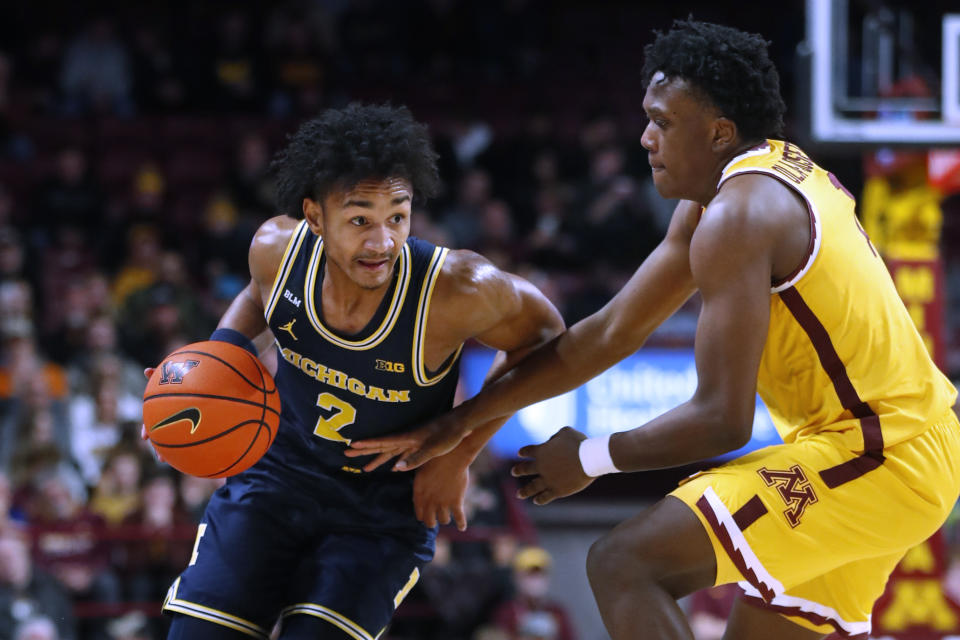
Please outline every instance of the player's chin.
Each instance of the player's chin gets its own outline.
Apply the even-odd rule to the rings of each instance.
[[[664,169],[654,169],[652,172],[652,179],[655,187],[659,195],[666,199],[673,199],[680,198],[675,185]]]

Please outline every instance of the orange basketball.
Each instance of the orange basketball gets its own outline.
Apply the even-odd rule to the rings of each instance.
[[[261,458],[273,441],[278,429],[281,405],[275,382],[259,360],[245,349],[223,341],[204,341],[188,345],[167,356],[152,374],[144,394],[143,419],[147,434],[156,451],[173,467],[189,475],[214,478],[232,476],[248,468]]]

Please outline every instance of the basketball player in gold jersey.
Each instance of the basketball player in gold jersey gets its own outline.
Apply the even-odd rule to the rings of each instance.
[[[472,400],[406,436],[353,443],[358,452],[382,454],[369,467],[400,453],[396,469],[409,469],[450,448],[476,425],[576,387],[636,350],[696,289],[704,299],[694,346],[699,384],[691,400],[633,430],[592,439],[566,426],[544,444],[522,448],[513,473],[530,479],[519,493],[540,505],[581,490],[599,474],[662,468],[710,458],[738,448],[750,439],[757,390],[761,394],[785,443],[750,454],[690,478],[663,501],[611,531],[591,547],[586,566],[604,623],[614,640],[693,638],[676,599],[710,585],[738,582],[745,592],[736,604],[724,638],[740,640],[821,638],[833,631],[849,636],[869,633],[871,609],[901,555],[939,528],[960,492],[960,428],[952,408],[958,392],[933,364],[880,259],[856,220],[853,199],[840,183],[792,144],[778,140],[784,108],[777,74],[761,38],[719,25],[682,21],[647,47],[643,76],[647,86],[643,107],[650,120],[642,138],[660,195],[681,199],[664,240],[608,306],[570,328]]]

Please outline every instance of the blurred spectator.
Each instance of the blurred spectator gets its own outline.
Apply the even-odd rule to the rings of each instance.
[[[434,560],[423,569],[420,585],[428,600],[436,611],[440,622],[435,625],[433,637],[438,640],[469,637],[473,630],[487,619],[494,605],[505,596],[508,585],[502,573],[497,568],[492,559],[490,546],[484,542],[452,542],[444,536],[438,536]]]
[[[201,520],[208,501],[215,490],[224,484],[225,479],[200,478],[195,476],[184,475],[180,478],[179,497],[182,505],[194,523],[199,524]]]
[[[153,640],[161,636],[151,633],[149,622],[144,614],[138,611],[133,611],[110,621],[107,625],[106,629],[110,640]]]
[[[541,547],[525,547],[518,552],[513,561],[515,593],[512,599],[500,605],[493,617],[494,622],[501,628],[521,638],[547,638],[559,640],[573,640],[575,636],[571,622],[564,607],[548,597],[552,559],[549,553]]]
[[[723,638],[726,625],[735,600],[741,591],[736,584],[727,584],[695,592],[691,597],[687,614],[690,625],[696,640],[719,640]]]
[[[145,112],[168,112],[183,108],[187,98],[181,70],[178,66],[174,51],[162,37],[154,25],[140,24],[135,30],[133,36],[132,64],[134,85],[133,90],[138,108]]]
[[[132,96],[132,80],[129,58],[125,45],[116,37],[114,23],[102,16],[88,25],[73,41],[65,51],[60,79],[60,86],[64,96],[63,109],[66,114],[76,116],[90,113],[101,114],[131,115],[133,111]]]
[[[327,67],[328,43],[324,42],[323,34],[312,28],[316,23],[309,23],[299,16],[291,16],[275,27],[280,32],[275,38],[269,54],[269,76],[274,81],[269,102],[269,113],[277,118],[317,113],[323,101]]]
[[[498,199],[493,199],[486,203],[480,211],[480,231],[478,239],[478,248],[480,253],[501,269],[509,271],[516,271],[515,261],[521,251],[515,232],[511,209],[505,201]]]
[[[68,377],[72,392],[93,395],[93,382],[98,368],[105,361],[114,360],[118,369],[117,373],[122,398],[133,398],[137,403],[142,396],[146,381],[143,374],[144,367],[132,359],[125,356],[119,347],[116,324],[111,315],[102,313],[90,319],[86,327],[85,339],[82,347],[68,363]]]
[[[522,614],[518,625],[518,629],[515,636],[516,640],[557,640],[559,631],[557,620],[551,613],[543,611],[529,611]]]
[[[141,507],[141,479],[143,472],[143,461],[139,450],[128,445],[120,445],[110,450],[106,457],[104,467],[89,503],[90,510],[104,519],[109,526],[119,525],[131,514]]]
[[[162,600],[172,582],[188,563],[193,549],[194,539],[189,535],[197,528],[193,519],[179,504],[176,483],[177,474],[168,467],[154,467],[147,475],[142,491],[142,504],[122,521],[127,531],[135,532],[136,537],[125,542],[121,563],[127,600],[145,602]]]
[[[0,328],[0,405],[4,409],[0,414],[0,466],[13,463],[19,451],[24,451],[36,444],[51,443],[68,456],[70,434],[64,401],[67,388],[65,373],[61,367],[44,359],[38,352],[29,321],[22,319],[6,320]]]
[[[26,48],[18,58],[17,82],[24,91],[24,97],[29,107],[40,112],[52,112],[54,103],[54,90],[57,86],[57,80],[62,61],[62,37],[52,25],[46,24],[37,28],[26,41]]]
[[[142,417],[142,394],[134,395],[124,390],[122,382],[122,362],[114,354],[102,354],[92,364],[90,374],[91,392],[74,394],[70,402],[71,451],[85,482],[90,486],[96,485],[109,451],[126,437],[132,440]]]
[[[8,226],[0,226],[0,283],[16,280],[25,277],[24,269],[25,259],[25,247],[19,233],[15,228]],[[5,197],[0,187],[0,198]]]
[[[13,635],[13,640],[59,640],[59,634],[52,620],[46,617],[32,617],[17,625]]]
[[[148,224],[138,224],[129,228],[126,233],[124,253],[124,262],[114,279],[112,287],[114,304],[119,308],[123,308],[129,295],[146,287],[153,283],[157,279],[158,264],[162,251],[161,235],[157,228]]]
[[[250,133],[244,136],[239,141],[228,177],[228,185],[231,200],[237,207],[246,224],[258,224],[266,218],[275,214],[275,184],[269,173],[270,155],[266,140],[262,135]]]
[[[604,249],[599,259],[615,267],[633,270],[652,250],[660,240],[657,228],[650,214],[642,209],[636,181],[625,172],[625,155],[622,148],[615,146],[606,146],[596,150],[591,158],[590,179],[581,188],[574,209],[583,213],[569,220],[581,254],[601,245]]]
[[[13,504],[13,489],[10,478],[4,470],[0,469],[0,537],[8,534],[23,533],[26,525],[26,517],[22,510]]]
[[[487,625],[483,625],[474,631],[474,633],[470,636],[471,640],[513,640],[512,636],[503,630],[493,626]]]
[[[175,252],[169,251],[162,253],[154,265],[155,280],[149,285],[130,294],[121,307],[119,323],[122,333],[124,350],[132,355],[137,361],[151,366],[161,361],[169,352],[170,344],[190,342],[190,336],[207,336],[216,322],[203,316],[202,307],[188,274],[183,256]]]
[[[28,546],[24,539],[15,534],[5,533],[0,535],[0,640],[12,640],[17,637],[13,632],[23,630],[17,625],[23,625],[41,616],[47,617],[54,622],[59,640],[73,640],[77,637],[70,599],[61,585],[50,575],[34,567],[30,555]]]
[[[217,261],[233,274],[247,274],[247,252],[256,229],[266,216],[262,214],[259,218],[241,217],[234,202],[226,194],[217,193],[210,199],[204,212],[201,240],[204,259],[208,262]]]
[[[457,248],[474,249],[478,247],[481,231],[483,207],[491,200],[491,182],[489,174],[485,171],[480,169],[474,169],[465,174],[458,187],[456,201],[443,215],[442,222],[452,238],[452,246]]]
[[[93,513],[85,506],[86,494],[81,477],[64,465],[37,474],[35,482],[36,494],[33,498],[29,515],[34,539],[34,559],[38,567],[50,572],[64,585],[74,602],[88,601],[103,604],[120,602],[120,584],[109,564],[109,546],[100,536],[104,525],[102,518]],[[103,620],[91,619],[88,624],[89,632],[94,636],[103,637]]]
[[[501,490],[502,475],[505,471],[502,461],[494,455],[489,447],[484,447],[470,466],[470,481],[464,497],[464,511],[470,526],[477,527],[508,528],[508,512],[505,496],[507,492]]]
[[[252,34],[249,16],[240,10],[232,10],[218,18],[216,42],[210,56],[205,58],[211,64],[210,71],[209,86],[212,93],[212,106],[221,111],[251,111],[260,106],[262,88],[262,70],[257,43]]]
[[[76,226],[89,232],[94,231],[102,218],[104,202],[100,187],[91,172],[86,154],[80,147],[66,147],[57,153],[54,172],[39,187],[34,195],[33,206],[36,215],[32,221],[36,225],[41,225],[41,229],[53,230],[62,225]]]

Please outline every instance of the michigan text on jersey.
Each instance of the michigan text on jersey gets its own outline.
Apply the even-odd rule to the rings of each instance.
[[[393,403],[410,401],[410,390],[383,389],[373,385],[366,385],[362,381],[336,369],[329,368],[288,348],[282,348],[281,353],[284,359],[299,369],[307,375],[323,383],[342,389],[347,390],[357,395],[373,400]]]

